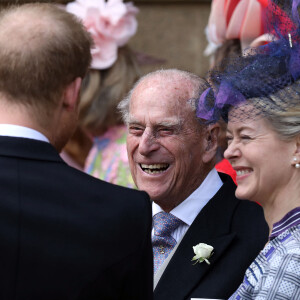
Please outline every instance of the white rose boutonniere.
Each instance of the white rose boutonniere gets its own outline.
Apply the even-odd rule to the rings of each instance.
[[[210,264],[211,263],[207,260],[213,255],[213,247],[204,243],[199,243],[198,245],[194,246],[193,247],[193,248],[195,255],[192,259],[192,261],[196,260],[195,265],[198,261],[200,263],[204,261],[208,264]]]

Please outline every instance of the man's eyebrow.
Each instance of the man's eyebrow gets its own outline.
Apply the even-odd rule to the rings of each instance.
[[[158,126],[169,127],[177,127],[182,126],[183,122],[182,120],[178,120],[179,119],[172,121],[173,120],[168,120],[159,122],[154,125],[154,127],[160,127]],[[137,120],[132,118],[133,119],[129,119],[128,124],[142,124],[141,122]]]
[[[156,127],[161,127],[159,126],[166,127],[181,127],[182,123],[182,121],[181,120],[177,120],[175,121],[163,121],[156,124]]]
[[[127,123],[130,124],[141,124],[141,122],[135,119],[131,118],[130,117]]]

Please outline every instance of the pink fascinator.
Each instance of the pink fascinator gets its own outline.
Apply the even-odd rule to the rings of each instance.
[[[83,24],[93,37],[94,42],[94,46],[92,50],[92,63],[91,68],[96,69],[105,69],[113,65],[117,58],[118,47],[124,46],[132,36],[136,33],[137,25],[136,14],[138,13],[138,9],[131,3],[125,3],[121,0],[77,0],[66,5],[66,11],[75,15],[82,20]]]
[[[264,16],[263,18],[264,11],[268,4],[268,0],[213,0],[210,14],[208,24],[206,29],[206,33],[209,44],[205,52],[206,56],[212,54],[217,48],[223,44],[225,40],[236,39],[240,39],[242,50],[254,46],[252,42],[258,38],[261,38],[255,42],[255,45],[264,43],[269,41],[269,37],[264,35],[265,31],[264,24]]]

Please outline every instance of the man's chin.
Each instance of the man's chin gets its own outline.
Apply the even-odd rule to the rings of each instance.
[[[163,192],[160,187],[159,184],[160,183],[156,183],[150,182],[146,184],[144,183],[140,184],[138,179],[136,182],[136,184],[139,190],[144,191],[146,191],[150,197],[153,201],[157,199],[161,199]]]
[[[167,197],[160,193],[153,193],[145,191],[149,194],[151,200],[161,207],[163,207],[165,203],[169,202],[168,201]]]

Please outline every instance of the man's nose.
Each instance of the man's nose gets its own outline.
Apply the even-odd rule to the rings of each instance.
[[[145,129],[145,131],[144,131],[139,144],[139,151],[141,155],[146,156],[150,154],[151,152],[155,151],[159,148],[159,144],[153,132],[152,133],[149,129]]]

